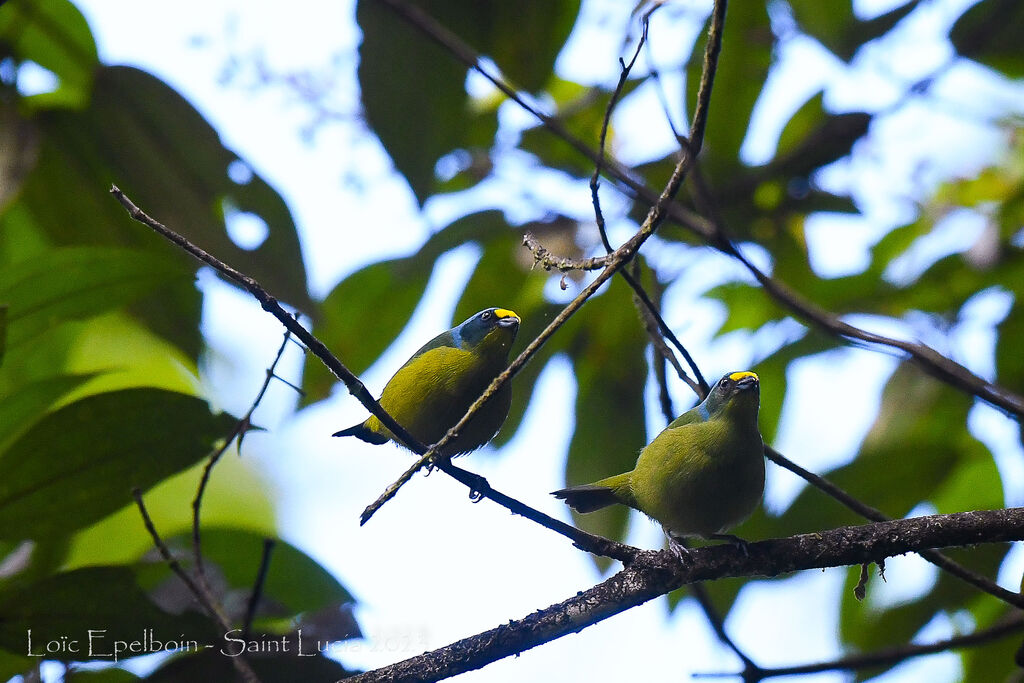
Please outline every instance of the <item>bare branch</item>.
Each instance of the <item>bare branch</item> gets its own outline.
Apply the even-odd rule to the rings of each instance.
[[[251,428],[251,417],[262,401],[275,374],[275,369],[283,354],[291,337],[291,332],[286,330],[283,341],[266,373],[265,379],[253,402],[243,417],[239,419],[221,447],[211,454],[203,470],[192,505],[192,533],[193,559],[198,579],[209,592],[209,588],[201,548],[200,518],[202,501],[211,476],[213,469],[233,441],[237,438],[239,451],[246,431]]]
[[[745,681],[759,681],[774,677],[808,674],[829,671],[856,671],[879,667],[889,667],[915,657],[986,644],[1024,630],[1024,616],[1015,616],[995,626],[968,634],[957,636],[927,644],[908,644],[879,650],[875,652],[853,655],[827,662],[762,669],[758,669],[755,676],[751,678],[745,673],[693,673],[694,678],[711,678],[744,676]]]
[[[242,631],[242,639],[247,640],[260,602],[268,571],[272,552],[276,543],[273,538],[265,538],[259,567],[247,605]]]
[[[797,295],[780,281],[772,279],[747,260],[728,240],[719,222],[704,217],[673,201],[663,209],[672,219],[701,238],[714,248],[739,260],[761,284],[771,297],[804,320],[839,338],[876,344],[904,351],[926,372],[964,392],[974,395],[1018,417],[1024,417],[1024,398],[995,383],[989,382],[924,344],[899,340],[866,331],[843,322],[835,315]],[[474,69],[523,109],[538,119],[546,129],[567,143],[583,156],[597,164],[602,158],[602,154],[571,134],[557,119],[533,107],[510,85],[481,64],[477,53],[457,37],[418,8],[403,0],[380,0],[447,50],[467,67]],[[613,160],[604,160],[604,169],[628,191],[630,195],[653,206],[659,201],[658,196],[629,170]],[[706,110],[698,101],[689,143],[693,154],[699,152],[700,146],[693,143],[702,141]],[[711,50],[713,41],[708,40],[707,50]]]
[[[773,448],[766,446],[764,455],[772,462],[794,473],[856,513],[869,520],[876,522],[885,522],[891,519],[879,510],[855,498],[832,482],[805,469],[785,457]],[[970,570],[932,548],[917,553],[930,563],[985,592],[990,594],[1011,605],[1024,609],[1024,595],[1006,590],[988,578]]]
[[[443,445],[499,386],[511,376],[512,367],[505,371],[470,408],[466,416],[436,444],[429,450],[406,432],[374,399],[359,379],[328,350],[325,345],[299,324],[295,317],[286,312],[274,298],[255,280],[224,263],[146,214],[114,186],[111,192],[128,211],[131,217],[149,227],[201,261],[210,265],[227,278],[241,285],[261,303],[264,309],[274,316],[348,386],[351,393],[373,414],[412,450],[423,455],[414,467],[404,475],[405,480],[432,458],[434,451]],[[567,537],[583,550],[628,562],[635,554],[636,549],[577,529],[495,490],[481,477],[452,466],[449,461],[437,465],[470,488],[472,495],[487,497],[510,510]],[[533,350],[517,359],[517,371],[543,342],[534,341]],[[561,323],[545,331],[549,336]]]
[[[203,608],[217,623],[225,634],[231,630],[230,622],[216,598],[205,588],[196,583],[182,567],[165,543],[156,529],[142,498],[142,491],[135,487],[131,492],[141,516],[142,520],[156,547],[172,572],[179,577]],[[241,657],[232,657],[232,662],[239,673],[248,683],[259,683],[259,679],[246,660]]]
[[[747,544],[745,553],[734,545],[709,546],[692,551],[686,564],[679,563],[670,551],[644,551],[629,566],[600,584],[562,602],[490,630],[406,660],[346,680],[356,683],[411,681],[435,681],[480,668],[492,662],[580,630],[692,582],[735,576],[773,576],[800,570],[876,562],[885,557],[937,547],[969,545],[986,542],[1004,542],[1024,539],[1024,508],[970,512],[912,518],[832,530]]]
[[[664,221],[668,205],[672,202],[702,146],[704,127],[695,117],[689,145],[684,145],[681,155],[665,188],[648,213],[638,232],[607,257],[608,261],[601,273],[577,295],[502,373],[497,377],[457,424],[451,428],[432,450],[438,448],[463,429],[471,417],[489,397],[514,376],[553,334],[609,279],[634,257],[639,249]],[[698,97],[698,110],[707,110],[711,95],[725,11],[726,0],[716,0]],[[402,0],[380,0],[436,40],[453,50],[468,49],[424,12]],[[428,451],[361,514],[361,524],[365,522],[391,498],[420,469],[435,460],[434,453]]]

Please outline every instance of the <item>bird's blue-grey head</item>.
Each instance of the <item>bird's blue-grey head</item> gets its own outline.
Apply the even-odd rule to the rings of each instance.
[[[511,310],[500,308],[488,308],[476,314],[450,331],[457,347],[465,349],[473,348],[482,342],[502,348],[507,352],[519,329],[520,319],[518,315]]]
[[[707,397],[699,406],[706,420],[710,415],[717,414],[725,410],[731,411],[741,411],[750,415],[756,421],[759,404],[759,378],[755,373],[748,371],[738,371],[725,374],[714,386]]]

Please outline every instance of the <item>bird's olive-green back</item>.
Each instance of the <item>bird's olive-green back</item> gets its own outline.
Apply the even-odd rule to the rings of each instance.
[[[504,354],[464,350],[443,344],[442,334],[427,344],[403,366],[387,384],[380,399],[381,406],[419,440],[427,445],[435,443],[459,420],[505,366]],[[511,388],[507,382],[480,410],[444,452],[453,455],[475,450],[491,439],[505,420],[511,401]],[[392,437],[375,416],[365,423],[371,431]]]
[[[707,536],[721,532],[741,522],[755,509],[763,493],[764,475],[763,445],[756,427],[756,403],[751,421],[746,411],[736,411],[748,419],[735,419],[738,414],[727,411],[709,420],[688,422],[679,426],[666,428],[642,452],[629,478],[633,506],[659,521],[669,530],[681,535]]]

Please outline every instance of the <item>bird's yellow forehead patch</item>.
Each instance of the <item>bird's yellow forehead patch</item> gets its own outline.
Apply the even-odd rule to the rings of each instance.
[[[515,312],[507,309],[497,308],[494,311],[497,318],[502,319],[510,317],[516,318],[518,321],[519,317]]]
[[[744,378],[749,377],[753,378],[754,380],[759,381],[758,376],[754,372],[746,371],[739,372],[735,372],[729,375],[729,379],[733,381],[738,381]]]

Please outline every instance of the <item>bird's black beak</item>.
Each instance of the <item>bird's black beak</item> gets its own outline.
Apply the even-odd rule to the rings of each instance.
[[[521,321],[518,315],[513,312],[513,311],[505,309],[496,309],[495,314],[498,318],[497,325],[503,327],[514,327],[519,325]]]
[[[742,391],[755,390],[759,388],[759,378],[755,373],[747,371],[734,373],[730,377],[736,382],[736,388]]]

